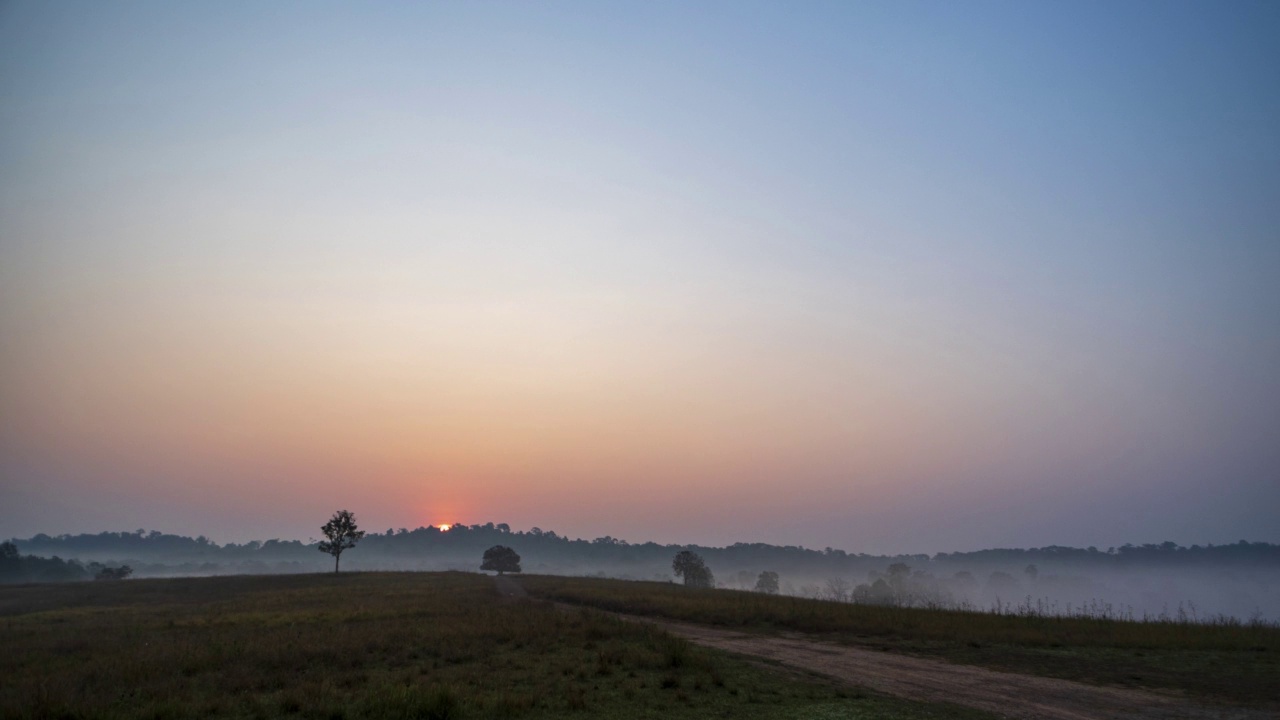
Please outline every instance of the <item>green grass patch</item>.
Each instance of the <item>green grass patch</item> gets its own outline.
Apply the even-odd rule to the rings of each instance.
[[[459,573],[354,573],[338,575],[173,579],[1,588],[0,598],[0,718],[304,718],[312,720],[589,717],[594,718],[928,718],[988,716],[951,707],[908,702],[776,671],[694,645],[647,625],[624,622],[590,609],[566,613],[537,600],[503,601],[489,577]]]
[[[783,630],[812,633],[847,643],[938,658],[997,669],[1113,685],[1163,689],[1205,699],[1252,706],[1274,706],[1276,681],[1280,676],[1280,627],[1253,623],[1135,622],[1100,618],[1025,616],[842,603],[728,590],[701,590],[665,583],[542,576],[522,577],[523,586],[535,596],[625,613],[767,632]]]

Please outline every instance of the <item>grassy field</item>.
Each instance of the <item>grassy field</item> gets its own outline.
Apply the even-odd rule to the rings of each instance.
[[[696,590],[673,584],[530,575],[520,581],[535,596],[620,612],[762,631],[790,630],[821,634],[838,641],[1012,671],[1105,684],[1175,690],[1196,698],[1259,707],[1276,707],[1280,675],[1280,627],[1251,624],[1144,623],[1102,619],[1004,615],[849,604],[726,590]]]
[[[457,573],[355,573],[351,574],[140,580],[0,588],[0,717],[9,718],[350,718],[706,718],[979,718],[987,716],[950,707],[907,702],[784,673],[698,647],[647,626],[619,621],[597,611],[563,612],[538,601],[500,599],[490,577]]]

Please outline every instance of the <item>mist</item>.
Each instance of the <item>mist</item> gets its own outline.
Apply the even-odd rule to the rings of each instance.
[[[781,594],[833,601],[1043,615],[1075,615],[1126,620],[1276,622],[1280,617],[1280,545],[1262,542],[1184,547],[1171,542],[1105,548],[1052,547],[927,554],[880,555],[759,543],[738,543],[722,547],[629,542],[608,536],[576,540],[538,528],[514,531],[506,524],[486,523],[370,532],[342,557],[342,571],[478,571],[483,551],[499,543],[517,550],[525,573],[603,577],[675,583],[671,563],[676,552],[689,549],[702,557],[713,573],[715,588],[754,591],[760,572],[777,572]],[[130,566],[138,577],[329,572],[333,567],[330,556],[317,551],[316,540],[272,540],[219,544],[201,535],[194,538],[140,529],[132,532],[50,536],[43,534],[11,541],[28,561],[24,575],[9,573],[2,582],[88,580],[87,566]]]

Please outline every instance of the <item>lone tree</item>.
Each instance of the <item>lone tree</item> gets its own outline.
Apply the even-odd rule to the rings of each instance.
[[[683,550],[676,554],[672,562],[673,571],[677,577],[683,577],[684,583],[687,587],[709,588],[714,586],[714,578],[712,572],[705,564],[702,558],[694,552],[687,550]]]
[[[496,545],[485,551],[480,569],[494,571],[501,575],[505,572],[512,572],[517,573],[521,572],[520,557],[513,549],[500,545]]]
[[[760,573],[755,586],[755,591],[770,594],[777,594],[779,591],[779,577],[777,572],[771,571],[764,571]]]
[[[364,537],[365,532],[357,528],[354,514],[347,510],[340,510],[321,528],[327,540],[319,543],[319,550],[334,556],[335,560],[335,574],[339,572],[339,564],[340,556],[344,550],[354,547],[359,540]]]

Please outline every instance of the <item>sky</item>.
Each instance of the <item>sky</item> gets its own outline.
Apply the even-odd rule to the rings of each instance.
[[[366,529],[496,521],[578,537],[707,544],[764,542],[863,552],[936,552],[998,547],[1280,541],[1280,79],[1280,5],[1273,2],[776,2],[178,3],[133,1],[0,3],[0,537],[150,528],[226,541],[314,537],[334,509],[351,508]]]

